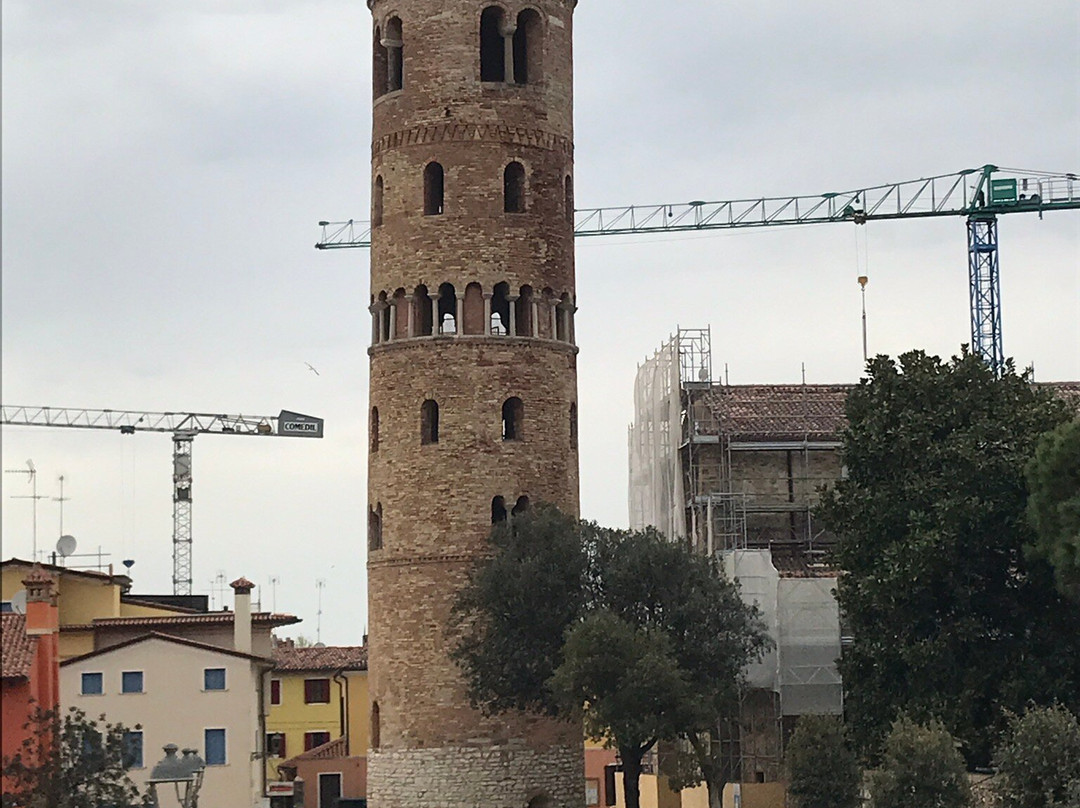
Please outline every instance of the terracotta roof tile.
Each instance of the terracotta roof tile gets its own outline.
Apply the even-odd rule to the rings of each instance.
[[[276,642],[273,654],[276,671],[314,671],[353,670],[367,670],[368,655],[366,646],[322,646],[296,647],[291,640]]]
[[[25,615],[16,613],[1,613],[0,618],[0,678],[29,678],[37,647],[37,636],[27,636],[26,630]]]
[[[731,440],[758,441],[779,441],[804,440],[825,441],[838,440],[845,423],[844,407],[846,398],[853,385],[739,385],[713,387],[706,396],[706,402],[722,434]]]
[[[299,761],[333,759],[346,757],[346,738],[342,736],[283,761],[278,767],[295,767],[295,763]]]
[[[164,629],[172,626],[185,625],[232,625],[235,612],[212,612],[214,613],[156,616],[95,618],[92,624],[95,629],[105,629],[139,627]],[[286,614],[260,612],[251,614],[253,624],[273,627],[289,625],[300,622],[300,618]]]

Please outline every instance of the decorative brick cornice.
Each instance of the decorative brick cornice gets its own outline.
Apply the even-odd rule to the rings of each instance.
[[[388,149],[437,143],[489,141],[520,146],[533,147],[562,152],[569,156],[573,156],[573,143],[570,138],[541,130],[492,124],[441,123],[443,124],[420,125],[388,134],[372,142],[372,157],[376,157]]]
[[[473,563],[479,556],[475,553],[459,553],[455,554],[417,555],[390,558],[383,560],[368,560],[368,568],[414,566],[434,564],[457,563]]]

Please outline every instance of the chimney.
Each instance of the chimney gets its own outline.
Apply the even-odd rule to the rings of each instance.
[[[234,651],[251,654],[252,649],[251,606],[250,593],[256,585],[242,576],[229,585],[235,592],[234,605]]]
[[[59,619],[58,596],[55,580],[39,564],[35,564],[23,582],[27,595],[25,622],[27,635],[38,637],[38,648],[35,661],[37,688],[36,699],[43,709],[50,710],[55,709],[59,700]]]

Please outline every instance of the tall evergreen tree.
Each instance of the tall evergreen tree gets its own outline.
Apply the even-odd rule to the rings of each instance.
[[[870,362],[868,377],[848,396],[843,454],[848,476],[825,495],[818,515],[840,537],[835,557],[845,572],[838,586],[839,602],[855,641],[840,661],[853,737],[864,752],[874,753],[887,727],[903,711],[922,721],[937,715],[962,740],[970,762],[986,763],[1007,710],[1019,711],[1030,699],[1042,704],[1058,699],[1075,706],[1080,698],[1080,610],[1064,602],[1054,588],[1051,568],[1043,561],[1026,559],[1023,550],[1034,538],[1025,516],[1028,494],[1023,471],[1041,435],[1069,418],[1065,405],[1008,366],[999,379],[979,358],[966,352],[947,362],[915,350],[895,360],[881,355]]]

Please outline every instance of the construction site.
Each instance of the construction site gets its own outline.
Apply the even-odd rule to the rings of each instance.
[[[749,690],[743,700],[739,719],[718,736],[731,780],[747,784],[772,783],[782,778],[783,747],[799,715],[843,713],[841,681],[836,663],[841,654],[842,632],[834,591],[838,575],[824,560],[833,537],[814,523],[813,512],[822,488],[844,475],[838,448],[844,424],[844,400],[852,385],[729,385],[714,376],[710,329],[680,329],[638,368],[634,392],[634,423],[629,427],[630,528],[656,527],[668,537],[686,537],[697,550],[717,557],[740,586],[744,599],[758,606],[776,647],[748,671]]]

